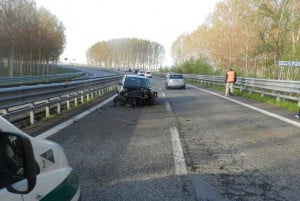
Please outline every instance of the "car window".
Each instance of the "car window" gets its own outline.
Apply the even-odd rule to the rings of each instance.
[[[0,173],[0,189],[8,185],[3,182],[4,176],[8,176],[10,181],[8,182],[13,183],[15,183],[23,179],[24,179],[25,174],[24,169],[24,154],[22,146],[20,140],[14,136],[4,136],[1,145],[5,152],[1,153],[0,159],[1,167],[4,167],[4,171],[3,168]]]
[[[128,77],[125,79],[124,86],[125,87],[139,87],[150,88],[151,86],[150,81],[147,79],[143,79],[135,77]]]
[[[182,79],[184,77],[181,75],[170,75],[170,77],[169,75],[170,79]]]
[[[6,154],[10,167],[10,171],[16,175],[20,176],[24,176],[24,167],[23,169],[24,161],[24,155],[22,147],[19,139],[14,136],[11,136],[7,138],[8,142],[9,142],[6,147],[7,155]]]

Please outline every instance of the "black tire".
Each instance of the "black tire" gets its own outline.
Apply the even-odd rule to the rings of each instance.
[[[154,97],[152,97],[149,103],[149,105],[154,105],[155,103],[156,98]]]

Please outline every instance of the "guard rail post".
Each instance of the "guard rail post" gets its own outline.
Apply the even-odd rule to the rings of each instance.
[[[82,93],[81,98],[81,104],[85,103],[84,102],[84,97]]]
[[[4,115],[8,113],[7,109],[1,109],[0,112],[0,114],[3,114]]]
[[[280,102],[281,98],[280,97],[280,92],[276,91],[276,101],[279,102]]]
[[[91,96],[91,97],[93,100],[95,96],[96,96],[94,91],[92,91]]]
[[[57,104],[57,113],[60,114],[61,112],[61,103],[59,101]]]
[[[75,108],[78,104],[78,99],[79,98],[75,97],[74,102]]]
[[[30,116],[30,123],[32,126],[35,122],[35,116],[34,118],[35,114],[34,116],[34,111],[32,110],[29,112]]]
[[[45,116],[48,117],[50,116],[50,108],[51,107],[47,106],[45,108]]]
[[[67,97],[67,110],[71,109],[70,108],[70,94],[68,92]]]

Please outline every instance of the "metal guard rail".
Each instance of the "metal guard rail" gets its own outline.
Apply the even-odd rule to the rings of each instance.
[[[111,91],[116,90],[117,84],[123,76],[117,75],[115,76],[110,76],[80,81],[73,81],[62,83],[43,84],[32,86],[25,86],[1,89],[0,90],[0,114],[10,121],[16,121],[19,117],[19,119],[30,116],[30,124],[34,124],[35,120],[35,114],[44,111],[46,117],[50,115],[50,109],[55,107],[58,113],[60,113],[62,104],[67,105],[68,110],[70,107],[70,103],[73,102],[75,106],[79,102],[83,103],[86,99],[87,101],[95,96],[101,96]]]
[[[300,81],[280,80],[264,79],[250,78],[238,77],[234,87],[242,91],[254,92],[262,94],[261,96],[267,95],[275,97],[278,102],[282,99],[285,99],[298,102],[298,105],[300,105]],[[199,75],[185,74],[184,77],[188,79],[195,80],[201,82],[205,84],[224,85],[225,76],[215,76]]]

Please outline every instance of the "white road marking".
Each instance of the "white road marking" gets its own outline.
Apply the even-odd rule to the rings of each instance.
[[[172,142],[173,148],[174,159],[175,167],[175,175],[187,175],[187,170],[185,162],[185,158],[183,152],[183,151],[180,140],[178,131],[176,127],[171,127],[170,129]],[[166,107],[167,111],[172,112],[172,110],[169,102],[166,102]],[[162,96],[164,97],[166,96],[165,93],[162,92]]]
[[[64,122],[56,126],[51,129],[48,130],[43,133],[39,134],[41,135],[36,136],[37,139],[44,139],[49,137],[53,135],[59,131],[74,123],[74,122],[79,120],[80,119],[81,119],[87,115],[94,111],[98,108],[101,107],[109,102],[113,100],[116,95],[113,96],[105,100],[99,104],[88,110],[76,116],[71,119]]]
[[[166,102],[166,107],[167,111],[172,112],[171,106],[170,106],[169,102]]]
[[[230,101],[238,104],[256,111],[282,121],[286,123],[290,124],[297,127],[300,127],[300,123],[289,119],[281,116],[264,110],[250,105],[228,97],[226,97],[222,95],[209,91],[205,90],[206,89],[201,89],[197,87],[190,85],[189,86],[191,87],[205,92],[222,98],[226,99]]]
[[[166,107],[167,111],[172,112],[171,106],[170,106],[169,102],[166,102]],[[161,93],[163,97],[166,97],[166,94],[163,92]]]
[[[187,170],[185,162],[185,160],[181,144],[177,128],[175,127],[171,127],[170,130],[171,132],[173,149],[175,166],[175,175],[187,175]]]

